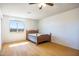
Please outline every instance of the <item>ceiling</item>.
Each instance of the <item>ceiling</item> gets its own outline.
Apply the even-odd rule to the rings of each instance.
[[[60,13],[67,11],[72,9],[77,8],[79,7],[79,3],[55,3],[54,6],[47,6],[43,8],[40,10],[39,9],[37,4],[31,5],[30,5],[26,3],[2,3],[1,2],[0,7],[2,7],[2,11],[4,15],[12,16],[24,18],[37,19],[42,19],[46,17],[54,15]]]

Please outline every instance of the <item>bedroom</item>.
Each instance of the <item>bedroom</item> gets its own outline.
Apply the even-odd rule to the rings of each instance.
[[[63,56],[61,55],[67,56],[78,55],[79,57],[79,35],[78,37],[79,33],[79,12],[78,14],[79,8],[79,3],[54,3],[54,5],[52,6],[47,5],[42,7],[40,10],[38,4],[33,4],[31,5],[27,3],[3,3],[1,4],[0,2],[0,16],[1,36],[2,39],[0,41],[0,45],[1,49],[0,47],[1,52],[0,55],[5,56],[3,55],[8,56],[9,54],[9,56],[13,55],[11,56],[21,56],[19,55],[25,56],[29,55],[30,57],[31,55],[38,56],[47,56],[45,55],[52,56]],[[27,39],[27,31],[30,30],[35,30],[36,32],[33,31],[33,33],[31,31],[30,34],[32,33],[36,34],[36,36],[38,32],[45,35],[45,39],[43,35],[42,37],[44,39],[40,39],[43,40],[48,39],[46,38],[51,36],[50,40],[49,37],[48,40],[50,42],[44,42],[37,45],[38,44],[32,42],[28,40]],[[36,41],[39,39],[35,39],[38,37],[34,38]],[[47,36],[44,34],[48,34]],[[41,53],[38,52],[40,51]],[[39,31],[36,31],[37,30]]]

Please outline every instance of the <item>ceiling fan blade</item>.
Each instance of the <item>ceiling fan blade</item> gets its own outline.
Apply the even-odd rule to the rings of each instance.
[[[36,3],[29,3],[30,5],[34,4],[38,4]]]
[[[47,5],[51,6],[55,5],[52,3],[46,3]]]

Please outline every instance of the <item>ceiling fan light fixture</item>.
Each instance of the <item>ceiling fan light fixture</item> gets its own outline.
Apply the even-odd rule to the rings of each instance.
[[[30,5],[34,4],[38,4],[39,9],[41,9],[45,7],[46,5],[53,6],[55,4],[51,3],[29,3]]]
[[[44,3],[39,3],[38,7],[42,7],[40,6],[44,7],[47,5]]]

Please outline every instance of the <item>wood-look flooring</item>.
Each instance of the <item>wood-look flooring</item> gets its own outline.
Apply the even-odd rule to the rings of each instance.
[[[79,56],[79,51],[77,50],[72,49],[64,46],[53,43],[47,42],[37,45],[29,41],[23,41],[14,43],[4,44],[1,52],[0,53],[1,56]],[[9,46],[13,44],[23,43],[24,42],[28,42],[26,44],[18,45],[11,47]]]

